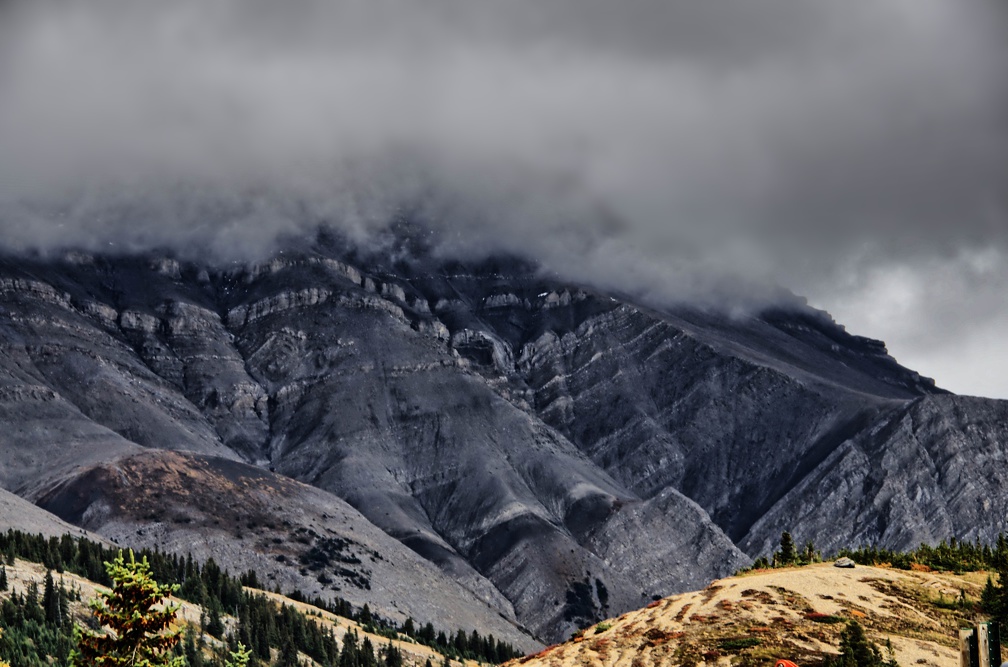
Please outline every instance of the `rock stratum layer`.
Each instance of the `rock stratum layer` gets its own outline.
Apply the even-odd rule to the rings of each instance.
[[[993,539],[1008,509],[1008,408],[1004,402],[951,396],[890,358],[881,342],[850,335],[825,314],[792,300],[745,317],[686,307],[659,309],[553,280],[512,258],[463,265],[411,248],[364,254],[327,237],[310,246],[258,265],[219,268],[157,256],[107,257],[76,253],[44,261],[8,257],[0,268],[0,486],[90,531],[131,544],[185,550],[266,570],[283,584],[370,605],[384,615],[480,629],[524,646],[567,636],[573,629],[732,572],[770,548],[783,529],[826,548],[864,542],[898,549],[946,537]],[[320,540],[334,549],[323,567],[306,554]],[[189,496],[197,478],[214,491]]]

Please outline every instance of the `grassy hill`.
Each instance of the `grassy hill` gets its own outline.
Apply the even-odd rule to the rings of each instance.
[[[661,599],[643,608],[584,630],[569,641],[507,664],[516,667],[645,667],[653,665],[718,666],[772,664],[777,658],[789,659],[803,667],[819,664],[838,649],[840,634],[851,619],[861,623],[870,639],[883,648],[889,643],[900,666],[955,667],[959,664],[958,629],[974,623],[976,604],[986,580],[986,573],[954,574],[862,566],[845,570],[826,563],[800,567],[755,571],[713,582],[705,589]]]
[[[400,654],[405,667],[420,667],[428,662],[439,667],[447,663],[475,667],[483,663],[473,660],[450,659],[435,649],[418,643],[403,635],[398,635],[394,638],[369,626],[303,602],[272,592],[245,587],[247,592],[268,598],[278,611],[285,607],[319,627],[324,635],[333,637],[341,648],[348,634],[354,633],[359,646],[368,641],[374,648],[378,664],[384,665],[387,648],[392,645]],[[107,588],[87,578],[68,572],[54,573],[41,564],[16,558],[13,563],[2,565],[7,585],[5,590],[0,590],[0,605],[15,599],[22,600],[42,591],[47,573],[52,575],[58,586],[69,592],[69,622],[85,626],[94,625],[87,604],[98,596],[98,592]],[[177,624],[180,629],[199,637],[198,643],[206,665],[215,665],[214,658],[224,654],[227,645],[226,636],[238,628],[237,618],[225,614],[221,619],[224,625],[224,636],[218,639],[200,630],[208,621],[205,607],[174,597],[170,601],[178,605]],[[14,655],[1,655],[7,647],[0,640],[0,657],[8,660],[12,666],[40,664],[34,658],[14,649]],[[312,666],[321,664],[307,653],[299,650],[298,661],[301,665]],[[50,654],[48,660],[43,659],[42,663],[53,661],[57,664],[62,664],[61,656]],[[280,652],[274,648],[271,652],[270,662],[277,662]],[[69,627],[64,627],[62,635],[60,642],[70,635]],[[22,628],[10,627],[7,634],[12,635]],[[27,641],[31,644],[38,644],[37,639],[33,637]],[[261,666],[262,661],[253,661]]]

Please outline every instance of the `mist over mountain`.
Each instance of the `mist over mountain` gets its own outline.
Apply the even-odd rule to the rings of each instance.
[[[732,297],[741,284],[792,288],[866,333],[886,338],[901,360],[928,370],[962,391],[1007,396],[1008,357],[995,341],[1006,320],[999,289],[1008,275],[1008,208],[1002,183],[1008,181],[1006,12],[1001,4],[894,0],[852,6],[766,0],[751,6],[728,2],[668,3],[634,0],[615,10],[605,2],[402,2],[293,2],[175,2],[101,0],[81,6],[46,0],[3,3],[0,24],[0,241],[8,249],[46,252],[73,247],[102,252],[167,250],[214,261],[258,261],[323,223],[360,240],[404,215],[421,216],[444,230],[460,260],[501,252],[532,259],[567,279],[671,303]]]

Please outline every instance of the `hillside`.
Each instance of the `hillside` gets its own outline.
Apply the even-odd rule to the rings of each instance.
[[[962,591],[975,603],[986,576],[981,573],[956,575],[860,566],[853,569],[837,568],[828,563],[796,568],[765,570],[719,580],[702,590],[669,597],[586,630],[572,640],[507,664],[513,667],[613,667],[675,664],[694,665],[768,664],[783,657],[803,666],[819,664],[825,655],[838,653],[839,635],[848,620],[855,620],[864,626],[870,639],[883,648],[890,641],[898,664],[937,667],[955,667],[959,664],[958,629],[973,624],[973,612],[953,608]]]
[[[433,649],[403,637],[392,639],[369,630],[357,622],[293,599],[271,592],[246,589],[267,596],[279,609],[283,606],[295,610],[317,625],[325,632],[331,631],[341,648],[348,633],[356,633],[358,643],[368,639],[375,648],[383,648],[392,645],[402,653],[404,667],[420,667],[428,660],[437,665],[444,664],[445,657]],[[24,596],[33,584],[41,590],[47,571],[41,564],[19,559],[5,566],[8,582],[8,589],[0,591],[0,602],[13,596]],[[78,624],[87,625],[91,615],[86,603],[97,598],[99,592],[107,589],[86,578],[70,573],[55,574],[56,581],[67,589],[80,593],[80,600],[71,602],[70,617]],[[206,610],[199,605],[173,597],[170,601],[178,607],[176,627],[200,635],[201,617],[205,621]],[[223,646],[222,642],[208,635],[203,635],[209,653]],[[225,615],[222,620],[228,632],[233,632],[237,624],[235,618]],[[318,665],[310,656],[302,652],[298,657],[302,664]],[[451,664],[476,666],[476,661],[455,659]]]
[[[191,554],[200,562],[213,557],[235,574],[253,569],[271,589],[297,590],[312,598],[338,596],[359,609],[367,604],[398,624],[407,619],[438,619],[442,627],[474,629],[500,637],[527,650],[538,644],[509,619],[374,526],[348,504],[315,488],[250,465],[224,459],[150,450],[93,468],[57,487],[40,499],[40,504],[124,545],[156,547],[168,553]],[[421,591],[414,582],[426,583]]]

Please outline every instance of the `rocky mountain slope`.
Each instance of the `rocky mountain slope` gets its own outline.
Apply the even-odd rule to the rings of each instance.
[[[423,596],[434,587],[460,614],[482,619],[486,609],[510,624],[514,644],[523,625],[542,640],[568,636],[574,628],[728,574],[766,550],[783,528],[825,546],[861,540],[898,548],[945,536],[992,538],[1004,525],[1008,424],[1002,402],[952,397],[894,361],[879,342],[849,335],[826,315],[787,297],[771,310],[731,316],[712,309],[647,307],[633,299],[564,284],[521,261],[505,257],[464,264],[430,252],[413,236],[396,234],[365,251],[326,235],[258,265],[220,267],[161,256],[104,257],[72,252],[57,259],[6,258],[0,266],[0,486],[97,532],[142,544],[234,554],[234,526],[274,514],[274,522],[346,537],[370,524],[369,546],[395,564],[380,574],[390,592],[372,595],[382,614],[398,614],[410,589]],[[309,584],[298,560],[304,550],[290,531],[255,538],[279,543],[250,558],[284,557],[274,576]],[[213,471],[215,494],[200,496],[190,523],[178,521],[191,480],[152,472],[169,461],[176,467]],[[223,482],[241,477],[285,492],[250,505],[250,489]],[[142,468],[150,505],[124,502],[134,491],[121,481]],[[435,603],[415,617],[454,627]]]
[[[491,606],[400,543],[384,533],[339,498],[264,469],[226,459],[150,450],[92,467],[79,476],[64,482],[38,499],[40,506],[124,545],[154,546],[173,553],[191,553],[200,560],[212,557],[236,574],[254,570],[272,590],[299,591],[311,597],[336,594],[359,609],[366,603],[400,625],[407,618],[440,620],[449,628],[479,629],[527,648],[536,643],[519,628],[509,604],[493,588],[487,591]]]
[[[0,489],[0,529],[5,531],[10,529],[37,534],[41,533],[47,537],[60,537],[67,534],[85,537],[90,540],[99,543],[108,543],[108,541],[100,536],[82,529],[75,525],[62,520],[53,514],[5,490]]]
[[[977,572],[962,576],[867,567],[840,570],[826,563],[807,567],[762,571],[715,581],[702,590],[673,596],[584,630],[568,642],[506,664],[513,666],[544,667],[682,664],[715,665],[771,663],[782,658],[801,664],[815,664],[839,652],[840,636],[848,621],[856,621],[866,629],[867,638],[882,649],[884,659],[887,641],[898,664],[949,667],[959,664],[958,629],[972,625],[971,611],[955,609],[953,603],[962,593],[974,602],[980,594],[982,575]]]

